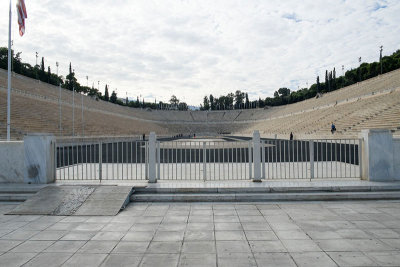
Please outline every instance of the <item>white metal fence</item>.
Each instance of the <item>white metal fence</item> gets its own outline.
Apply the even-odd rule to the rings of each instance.
[[[148,141],[124,138],[96,141],[90,140],[70,141],[57,141],[55,155],[57,167],[56,180],[147,180],[201,180],[205,181],[224,180],[276,179],[305,179],[328,178],[359,178],[361,171],[361,140],[355,139],[339,139],[331,140],[327,139],[311,140],[266,140],[259,143],[260,153],[256,153],[254,141],[166,141],[155,141],[151,147]],[[256,177],[257,173],[261,173],[260,177]],[[154,146],[154,151],[149,148]],[[153,153],[153,157],[148,156]]]
[[[139,140],[128,140],[119,140],[115,141],[111,140],[99,141],[83,141],[74,143],[70,142],[57,142],[56,151],[55,150],[57,167],[56,170],[56,179],[61,180],[143,180],[147,177],[148,163],[148,142]]]
[[[262,178],[267,179],[302,179],[325,178],[360,178],[361,170],[361,148],[361,140],[355,139],[320,139],[316,140],[269,140],[262,142],[262,148],[265,153],[261,153],[262,171]]]
[[[251,142],[236,142],[214,141],[173,141],[169,142],[157,142],[158,160],[157,159],[158,177],[161,180],[245,180],[251,179],[252,163],[252,153]]]

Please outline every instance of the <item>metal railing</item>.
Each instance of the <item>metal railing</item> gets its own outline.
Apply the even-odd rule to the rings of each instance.
[[[173,141],[171,142],[157,142],[157,172],[159,180],[246,180],[251,179],[252,161],[252,146],[251,142],[236,142],[214,141]]]
[[[253,140],[247,141],[148,141],[138,140],[134,138],[111,138],[99,140],[81,139],[58,139],[55,151],[56,175],[56,180],[147,180],[151,181],[160,180],[188,180],[213,181],[217,180],[284,179],[354,178],[361,178],[361,140],[355,139],[282,140],[274,139],[258,142]]]
[[[147,178],[148,164],[148,142],[136,140],[120,140],[114,141],[111,139],[109,140],[93,142],[89,141],[74,142],[62,142],[58,141],[56,146],[55,157],[57,166],[56,171],[56,180],[143,180]]]
[[[361,149],[361,140],[355,139],[318,139],[316,140],[270,140],[262,142],[262,148],[265,152],[261,154],[262,169],[263,179],[303,179],[326,178],[360,178],[361,174]]]

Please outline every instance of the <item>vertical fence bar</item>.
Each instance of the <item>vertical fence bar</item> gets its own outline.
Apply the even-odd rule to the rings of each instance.
[[[352,165],[354,169],[353,172],[354,173],[353,176],[356,177],[356,168],[357,170],[356,165],[356,140],[353,140],[353,165]]]
[[[252,169],[251,162],[252,164],[251,155],[252,154],[251,151],[252,153],[251,149],[252,145],[251,147],[251,142],[249,142],[248,145],[248,161],[249,175],[248,179],[251,179],[252,177]]]
[[[361,178],[362,177],[361,173],[362,175],[362,157],[361,159],[362,155],[362,143],[363,139],[360,138],[359,140],[358,149],[358,155],[359,171],[359,177],[357,178]]]
[[[102,157],[102,142],[100,142],[99,145],[99,179],[101,182],[102,178],[102,160],[103,162]]]
[[[266,175],[265,174],[265,141],[262,141],[261,144],[261,152],[262,150],[261,154],[262,168],[262,179],[265,179]]]
[[[203,181],[206,181],[206,142],[203,142]]]
[[[314,177],[314,141],[312,140],[309,141],[310,157],[310,182]]]
[[[160,178],[160,172],[161,158],[160,151],[161,153],[160,145],[160,141],[158,141],[157,144],[157,177],[158,181]]]

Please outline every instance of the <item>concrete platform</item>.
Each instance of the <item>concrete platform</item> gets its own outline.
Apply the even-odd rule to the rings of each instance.
[[[125,207],[129,199],[133,187],[117,186],[105,186],[83,185],[55,186],[45,186],[41,190],[14,209],[7,214],[12,215],[60,215],[66,216],[73,215],[104,215],[115,216],[120,210],[120,209]]]
[[[15,216],[3,215],[15,206],[0,203],[0,265],[5,266],[159,266],[167,267],[200,266],[214,267],[223,266],[399,266],[400,258],[400,201],[324,201],[323,202],[235,203],[130,203],[127,208],[112,217],[84,216],[37,216],[27,215]]]

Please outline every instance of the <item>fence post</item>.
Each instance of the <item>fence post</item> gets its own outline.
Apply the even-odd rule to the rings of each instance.
[[[203,180],[206,181],[206,142],[203,142]]]
[[[249,175],[249,179],[252,179],[252,155],[251,151],[252,147],[251,141],[249,141],[248,144],[248,161]]]
[[[148,165],[149,163],[148,170],[148,175],[149,183],[155,183],[157,182],[156,171],[156,136],[154,132],[150,132],[149,139],[148,158]]]
[[[156,164],[156,136],[155,132],[151,132],[149,136],[149,152],[148,156],[149,162],[148,161],[149,167],[148,166],[149,173],[149,183],[157,183]]]
[[[161,159],[160,155],[160,151],[161,151],[160,147],[160,143],[158,140],[157,145],[157,179],[160,179],[160,166],[161,162],[160,157]]]
[[[362,147],[363,139],[362,136],[359,140],[358,149],[358,155],[359,171],[359,178],[362,178]]]
[[[261,167],[260,148],[260,137],[259,130],[258,132],[257,130],[253,132],[253,157],[254,173],[253,182],[261,182]]]
[[[100,142],[99,145],[99,179],[101,182],[102,178],[102,142]]]
[[[310,158],[310,180],[314,178],[314,141],[312,140],[309,141]],[[318,155],[317,156],[318,158]]]

